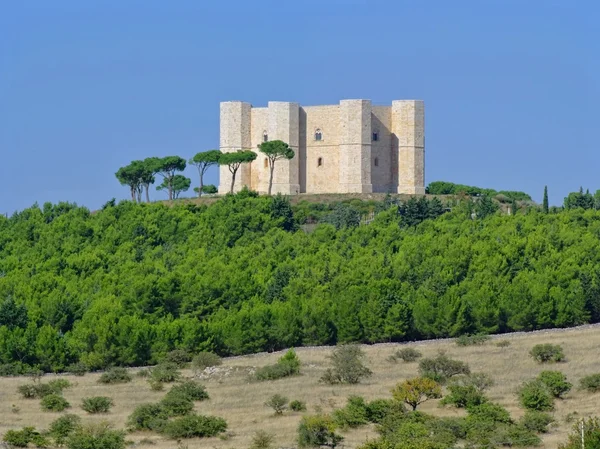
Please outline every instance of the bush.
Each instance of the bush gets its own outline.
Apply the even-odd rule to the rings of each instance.
[[[79,428],[68,437],[67,444],[68,449],[125,449],[125,432],[118,430],[114,430],[106,423],[88,426]]]
[[[415,362],[418,358],[422,357],[422,353],[416,349],[408,347],[409,348],[404,348],[396,351],[390,358],[392,361],[396,361],[399,359],[406,363]]]
[[[222,364],[221,358],[217,355],[211,352],[202,351],[192,358],[192,368],[196,374],[204,370],[209,367],[218,366]]]
[[[472,385],[462,385],[454,384],[448,386],[449,394],[444,397],[439,403],[443,405],[452,405],[458,408],[463,408],[480,405],[486,402],[487,399],[483,393]]]
[[[190,353],[182,349],[176,349],[171,351],[166,354],[162,361],[164,363],[170,363],[175,364],[178,368],[182,368],[186,366],[192,359],[192,357]]]
[[[418,405],[428,400],[442,397],[442,391],[440,385],[435,381],[429,378],[417,377],[398,383],[392,390],[392,394],[394,399],[400,402],[403,402],[411,406],[413,411],[417,409]]]
[[[542,371],[538,376],[538,380],[545,384],[551,394],[556,398],[562,398],[562,396],[570,391],[572,387],[572,384],[566,380],[566,375],[558,371]]]
[[[212,437],[224,432],[227,430],[227,424],[225,420],[219,417],[205,416],[193,414],[181,417],[167,423],[162,432],[172,439],[202,437]]]
[[[299,374],[300,370],[300,361],[293,348],[288,350],[285,355],[281,357],[275,365],[268,365],[258,369],[253,376],[258,380],[275,380],[281,378]]]
[[[289,406],[290,410],[297,412],[307,411],[306,410],[306,403],[302,401],[298,400],[294,400],[290,402]]]
[[[79,427],[81,419],[77,415],[71,414],[66,414],[56,419],[56,420],[51,423],[48,430],[48,434],[53,438],[55,443],[60,446],[64,445],[70,435]]]
[[[503,407],[501,405],[490,402],[485,402],[485,403],[467,408],[468,416],[468,420],[472,422],[477,421],[496,423],[504,423],[509,424],[513,422],[508,411]]]
[[[564,361],[565,358],[562,347],[560,345],[546,344],[538,344],[533,347],[530,352],[531,357],[533,357],[538,363],[559,362]]]
[[[394,414],[404,414],[406,410],[403,404],[397,401],[390,399],[377,399],[368,403],[366,407],[367,420],[373,423],[380,424],[385,417]]]
[[[548,432],[548,427],[554,420],[551,415],[547,413],[534,410],[528,410],[525,414],[520,421],[520,425],[529,430],[535,432],[540,433],[544,433]]]
[[[363,362],[365,355],[363,350],[357,345],[348,344],[336,347],[330,357],[333,367],[328,369],[320,379],[323,382],[333,384],[340,383],[355,384],[359,383],[361,379],[372,376],[372,372]]]
[[[167,395],[183,395],[192,401],[200,401],[209,399],[209,396],[204,385],[201,384],[193,380],[185,380],[179,384],[172,386],[171,389]]]
[[[584,435],[585,447],[589,449],[596,449],[600,447],[600,418],[594,417],[583,420]],[[581,434],[580,421],[578,423],[574,425],[571,433],[570,433],[566,444],[559,446],[559,449],[581,449]]]
[[[177,364],[170,362],[162,362],[153,368],[150,373],[150,377],[152,381],[156,382],[169,383],[174,382],[180,379],[181,373],[179,372]]]
[[[258,430],[260,431],[256,431],[252,439],[252,443],[249,449],[271,449],[275,438],[274,435],[262,430]]]
[[[73,374],[77,376],[84,376],[89,370],[89,369],[85,363],[81,362],[76,362],[66,367],[65,371],[69,373]]]
[[[47,411],[52,411],[59,412],[64,410],[70,407],[70,405],[66,399],[60,395],[54,393],[43,397],[41,401],[41,406],[42,410]]]
[[[363,397],[357,396],[350,396],[345,407],[334,411],[333,416],[334,421],[337,426],[342,429],[359,427],[360,426],[368,423],[367,414],[367,405]]]
[[[35,382],[31,384],[18,386],[18,390],[22,397],[27,399],[31,399],[35,398],[40,399],[51,394],[62,394],[63,390],[71,386],[70,382],[64,379],[56,379],[46,384],[45,383]]]
[[[491,336],[484,334],[465,335],[467,334],[459,336],[455,341],[458,346],[465,346],[482,345],[489,341]]]
[[[300,448],[309,447],[329,446],[334,449],[340,441],[341,442],[343,438],[339,435],[335,433],[336,426],[332,418],[327,415],[315,415],[311,416],[304,416],[301,421],[298,427],[298,444]]]
[[[174,392],[176,393],[169,392],[160,402],[160,403],[169,416],[179,416],[186,415],[192,411],[194,407],[192,400],[183,392]]]
[[[112,406],[114,405],[112,399],[108,397],[99,396],[95,397],[84,398],[82,401],[82,409],[87,412],[92,414],[99,413],[107,413]]]
[[[49,447],[49,443],[47,439],[40,434],[34,427],[25,427],[20,430],[8,430],[4,435],[3,439],[8,445],[16,447],[27,447],[30,443],[34,443],[38,447],[44,448]]]
[[[125,368],[116,367],[110,369],[102,374],[99,379],[98,382],[106,384],[110,384],[127,383],[131,381],[132,377],[129,373]]]
[[[503,348],[507,347],[511,345],[511,343],[509,340],[503,339],[505,340],[500,340],[495,343],[495,346],[502,348]]]
[[[436,358],[426,358],[420,361],[419,366],[419,371],[422,377],[426,377],[442,384],[446,383],[451,377],[463,374],[468,376],[470,373],[470,369],[468,365],[461,361],[451,359],[441,352]]]
[[[288,398],[278,394],[274,394],[265,404],[266,406],[270,407],[274,410],[276,415],[281,415],[287,408]]]
[[[544,383],[537,379],[532,381],[526,382],[522,385],[518,391],[518,394],[521,405],[525,408],[530,410],[545,411],[549,411],[553,409],[553,398],[550,392]]]
[[[584,377],[580,381],[580,389],[589,391],[590,392],[596,392],[600,391],[600,374],[595,374]]]
[[[162,404],[149,403],[137,406],[128,418],[127,424],[130,430],[151,430],[158,431],[162,429],[166,424],[167,419],[169,415]]]

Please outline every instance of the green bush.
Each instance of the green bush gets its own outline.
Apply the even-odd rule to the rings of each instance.
[[[190,361],[191,363],[192,358],[191,354],[185,350],[181,349],[176,349],[167,353],[164,357],[162,361],[164,363],[170,363],[175,364],[178,368],[182,368],[186,366]]]
[[[47,383],[36,382],[29,384],[19,386],[18,391],[22,396],[23,398],[30,399],[36,398],[39,399],[51,394],[62,394],[63,390],[71,386],[70,382],[64,379],[56,379]]]
[[[114,367],[103,373],[100,377],[98,382],[105,384],[110,384],[127,383],[131,381],[132,377],[126,369],[118,367]]]
[[[177,392],[173,393],[169,392],[160,402],[162,406],[170,416],[179,416],[186,415],[191,412],[194,408],[193,402],[186,394],[182,392]]]
[[[480,405],[486,402],[487,399],[483,393],[472,385],[462,385],[454,384],[448,386],[449,393],[440,402],[441,405],[452,405],[458,408],[463,408]]]
[[[564,361],[565,358],[562,347],[560,345],[546,344],[538,344],[533,347],[530,352],[531,357],[539,363],[558,362]]]
[[[357,396],[349,396],[346,406],[333,412],[333,418],[336,426],[342,429],[359,427],[360,426],[368,423],[368,418],[367,405],[363,397]]]
[[[359,345],[347,344],[339,346],[334,349],[330,358],[333,366],[328,368],[320,380],[325,383],[334,384],[340,383],[355,384],[359,383],[363,378],[372,376],[372,371],[364,364],[365,354]]]
[[[586,376],[580,380],[580,389],[589,391],[590,392],[596,392],[600,391],[600,373]]]
[[[544,433],[548,432],[548,427],[554,420],[551,415],[547,413],[535,410],[527,410],[525,414],[520,421],[520,425],[529,430],[535,432],[540,433]]]
[[[67,445],[68,449],[125,449],[125,432],[118,430],[114,430],[106,423],[95,425],[90,425],[85,427],[81,427],[75,430],[67,439]]]
[[[442,384],[446,383],[451,377],[459,375],[470,375],[470,367],[464,362],[451,359],[443,353],[441,353],[434,358],[425,358],[419,362],[419,371],[422,377],[426,377]]]
[[[276,415],[281,415],[287,408],[288,398],[279,394],[274,394],[269,400],[265,402],[265,405],[272,408],[275,412]]]
[[[209,367],[218,366],[222,364],[221,358],[217,355],[211,352],[202,351],[192,358],[192,368],[196,374],[204,370]]]
[[[51,423],[48,430],[48,434],[52,437],[55,443],[60,446],[64,445],[68,438],[80,425],[81,419],[77,415],[71,414],[66,414],[56,419],[56,420]]]
[[[523,383],[518,392],[519,399],[522,406],[528,410],[547,411],[553,410],[554,407],[553,402],[553,397],[545,384],[537,379]]]
[[[205,386],[200,383],[193,380],[186,380],[182,382],[171,387],[170,391],[166,395],[183,395],[192,401],[200,401],[209,399],[209,396],[206,390]]]
[[[465,334],[460,336],[456,338],[455,343],[459,346],[467,346],[482,345],[489,341],[491,337],[486,334],[479,334],[469,335]]]
[[[390,399],[376,399],[366,404],[366,410],[367,420],[373,423],[380,424],[385,417],[394,414],[398,414],[402,415],[405,414],[406,410],[404,406],[401,402]]]
[[[486,402],[479,405],[467,407],[468,416],[467,420],[471,422],[477,421],[495,423],[504,423],[508,424],[513,422],[508,411],[503,407],[501,405],[490,402]]]
[[[176,439],[200,437],[213,437],[227,430],[227,424],[225,420],[219,417],[196,415],[195,413],[172,420],[168,422],[162,432],[172,439]]]
[[[100,413],[107,413],[114,404],[113,403],[112,399],[108,397],[99,396],[95,397],[84,398],[82,401],[82,409],[87,412],[91,414]]]
[[[415,362],[418,358],[422,357],[422,353],[414,348],[407,347],[396,351],[390,358],[393,361],[401,360],[406,363]]]
[[[150,377],[152,381],[156,382],[169,383],[177,381],[181,378],[181,373],[179,372],[177,364],[170,362],[162,362],[156,366],[151,370]]]
[[[43,397],[41,401],[41,406],[42,410],[46,411],[50,411],[59,412],[64,410],[70,407],[70,405],[66,399],[60,395],[54,393]]]
[[[150,430],[159,431],[165,426],[169,415],[162,404],[150,403],[137,406],[128,418],[127,423],[129,429],[134,430]]]
[[[272,365],[268,365],[261,368],[257,369],[254,375],[255,379],[263,381],[264,380],[274,380],[299,374],[300,370],[300,361],[293,348],[286,352],[286,354],[280,358],[276,364]]]
[[[600,448],[600,418],[596,417],[590,417],[590,418],[583,420],[584,438],[586,449],[596,449]],[[581,431],[580,429],[581,423],[577,422],[573,427],[567,441],[564,445],[560,444],[559,449],[579,449],[582,447],[581,442]]]
[[[300,448],[326,446],[334,448],[344,439],[341,436],[335,433],[336,427],[332,418],[328,415],[313,415],[303,417],[298,427],[298,444]]]
[[[567,381],[566,375],[558,371],[542,371],[538,376],[538,380],[545,384],[551,394],[556,398],[562,398],[562,396],[570,391],[573,385]]]
[[[306,403],[302,401],[298,400],[292,400],[289,405],[290,410],[297,412],[307,411],[306,410]]]
[[[66,367],[65,371],[69,373],[73,374],[77,376],[84,376],[89,370],[89,369],[85,363],[81,362],[76,362]]]
[[[272,448],[275,437],[274,435],[262,430],[257,430],[252,439],[252,443],[249,449],[270,449]]]
[[[49,443],[47,439],[40,434],[34,427],[25,427],[20,430],[8,430],[4,435],[3,439],[8,445],[16,447],[28,447],[29,443],[34,443],[38,447],[44,448],[49,447]]]

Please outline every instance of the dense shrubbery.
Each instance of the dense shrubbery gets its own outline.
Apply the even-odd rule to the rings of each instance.
[[[433,358],[424,358],[419,363],[419,371],[422,377],[426,377],[443,384],[448,381],[451,377],[461,375],[470,375],[470,367],[464,362],[451,359],[442,352]]]
[[[62,396],[58,394],[53,393],[43,397],[40,403],[42,410],[46,411],[50,411],[57,412],[63,411],[70,406],[69,402]]]
[[[554,409],[554,403],[553,396],[545,384],[540,379],[525,382],[518,390],[518,395],[522,406],[526,409],[540,411],[549,411]]]
[[[206,351],[202,351],[192,358],[192,368],[196,374],[197,374],[209,367],[218,366],[222,364],[222,360],[218,355],[211,352]]]
[[[59,395],[62,394],[63,390],[71,386],[70,382],[65,379],[56,379],[47,383],[37,382],[32,382],[34,383],[19,386],[18,390],[22,397],[28,399],[33,399],[35,398],[40,399],[51,394],[55,394]]]
[[[39,432],[33,427],[25,427],[20,430],[8,430],[4,435],[3,440],[12,447],[28,447],[29,443],[33,443],[37,448],[46,448],[50,446],[50,442]]]
[[[217,417],[189,414],[168,422],[162,432],[170,438],[175,439],[202,437],[212,437],[224,432],[227,430],[227,424],[224,419]]]
[[[533,347],[530,352],[531,357],[540,363],[557,362],[564,361],[565,358],[562,347],[560,345],[546,344],[538,344]]]
[[[593,393],[600,391],[600,372],[599,374],[595,374],[583,377],[580,381],[580,389],[583,389]]]
[[[510,199],[532,201],[531,196],[524,192],[516,191],[497,191],[493,189],[488,189],[441,181],[433,181],[426,188],[426,192],[433,195],[464,194],[472,196],[484,195],[493,196],[501,195]]]
[[[107,413],[114,404],[111,398],[102,396],[95,397],[84,398],[82,401],[82,409],[87,412],[92,414],[99,413]]]
[[[331,359],[332,367],[327,369],[320,380],[323,382],[332,384],[343,383],[354,384],[358,383],[363,379],[371,376],[372,372],[364,363],[366,357],[364,351],[357,345],[348,344],[336,347],[329,358]]]
[[[67,440],[67,438],[79,428],[81,420],[77,415],[71,414],[65,414],[52,422],[49,427],[48,432],[58,447],[64,445]]]
[[[389,357],[389,360],[395,362],[400,359],[406,363],[414,362],[414,361],[423,356],[421,352],[413,348],[404,348],[396,351]]]
[[[209,206],[118,203],[91,214],[87,209],[64,203],[30,208],[0,220],[0,372],[19,375],[32,367],[60,371],[79,361],[92,371],[113,365],[134,366],[158,363],[172,350],[209,351],[224,355],[280,350],[291,346],[361,342],[383,342],[571,326],[600,320],[600,212],[578,209],[546,214],[533,210],[527,214],[470,219],[475,204],[465,201],[451,204],[452,211],[432,220],[437,205],[417,200],[400,205],[392,201],[350,204],[358,210],[379,212],[371,224],[357,227],[319,225],[310,233],[298,231],[292,207],[285,201],[244,192],[221,199]]]
[[[467,346],[482,345],[489,341],[491,337],[485,334],[477,334],[473,335],[462,335],[456,339],[456,344],[459,346]]]
[[[98,382],[106,384],[127,383],[131,381],[132,377],[128,371],[124,368],[115,367],[110,369],[102,374],[98,380]]]
[[[274,380],[299,374],[300,372],[300,365],[301,363],[293,348],[287,351],[274,365],[268,365],[257,369],[253,377],[258,380]]]
[[[83,427],[79,427],[67,438],[67,445],[68,449],[125,449],[125,431],[111,429],[110,425],[103,423]]]

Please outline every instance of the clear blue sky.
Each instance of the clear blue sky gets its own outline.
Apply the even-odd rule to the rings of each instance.
[[[599,2],[574,0],[372,1],[343,0],[253,1],[155,1],[7,0],[0,7],[0,158],[0,212],[10,213],[37,203],[71,201],[95,209],[112,197],[128,198],[128,190],[117,182],[113,172],[133,159],[174,154],[188,158],[196,152],[217,147],[219,101],[244,100],[259,106],[270,100],[293,101],[306,105],[336,103],[343,98],[365,98],[382,105],[394,99],[425,99],[426,109],[426,181],[445,180],[500,189],[525,190],[540,202],[544,185],[548,184],[551,203],[560,205],[565,194],[580,187],[600,190],[600,148],[598,135],[600,120],[600,59]],[[217,170],[212,171],[207,181],[217,183]],[[153,192],[153,198],[164,198],[163,192]],[[197,182],[194,170],[185,173]]]

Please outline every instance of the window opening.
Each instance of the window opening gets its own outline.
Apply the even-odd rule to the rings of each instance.
[[[321,141],[322,139],[322,133],[320,129],[317,129],[315,132],[315,140],[317,141]]]

